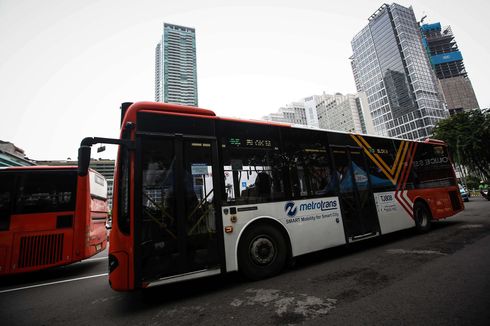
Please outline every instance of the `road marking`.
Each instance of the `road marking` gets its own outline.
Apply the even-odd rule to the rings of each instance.
[[[391,254],[407,254],[426,255],[442,255],[446,256],[447,254],[439,251],[429,250],[415,250],[395,249],[388,249],[387,252]]]
[[[468,225],[464,225],[459,228],[464,229],[471,229],[478,228],[482,228],[485,226],[482,224],[466,224]]]
[[[83,260],[82,262],[85,261],[93,261],[102,260],[106,260],[109,258],[107,257],[101,257],[97,258],[92,258]]]
[[[47,286],[64,283],[77,281],[82,280],[99,277],[106,276],[108,275],[108,273],[104,273],[102,274],[92,275],[88,276],[71,279],[53,282],[46,283],[29,286],[11,289],[5,290],[0,291],[0,294],[3,293],[18,291],[23,290],[40,287]]]

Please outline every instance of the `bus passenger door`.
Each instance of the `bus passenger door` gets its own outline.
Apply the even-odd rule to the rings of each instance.
[[[351,242],[365,238],[374,236],[379,234],[379,226],[377,213],[368,173],[367,165],[363,153],[360,149],[351,147],[340,147],[332,146],[332,151],[336,170],[339,181],[339,194],[345,231],[348,242]]]
[[[136,231],[136,275],[143,282],[150,282],[165,279],[174,279],[183,275],[187,277],[220,274],[216,220],[216,203],[214,189],[218,189],[216,177],[217,162],[216,141],[212,139],[190,139],[180,135],[173,137],[143,137],[141,141],[141,209],[136,208],[137,224],[139,221],[140,231]]]

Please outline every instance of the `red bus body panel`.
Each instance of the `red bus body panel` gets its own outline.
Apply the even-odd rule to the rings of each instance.
[[[417,200],[421,200],[427,203],[431,211],[432,217],[435,220],[443,219],[454,215],[463,210],[464,210],[464,204],[460,194],[458,186],[454,186],[452,187],[448,187],[446,190],[442,191],[442,189],[426,189],[408,190],[408,196],[414,204]],[[454,209],[453,205],[452,205],[449,193],[451,191],[457,192],[460,209]]]
[[[9,231],[0,231],[0,276],[4,275],[35,271],[57,266],[65,265],[85,259],[105,249],[107,245],[105,225],[107,217],[107,206],[103,201],[91,198],[88,174],[86,177],[77,177],[76,204],[74,211],[62,211],[43,213],[11,214]],[[76,167],[54,167],[32,166],[28,167],[8,168],[8,170],[24,171],[31,170],[65,170],[76,169]],[[72,216],[72,227],[57,227],[57,219],[61,216]],[[96,222],[91,221],[94,215],[98,217]]]
[[[5,232],[1,232],[0,243],[0,250],[3,254],[3,258],[0,261],[1,268],[0,275],[15,273],[28,272],[50,267],[67,264],[76,259],[73,255],[73,245],[74,235],[73,228],[61,229],[56,230],[56,220],[58,215],[74,215],[73,211],[37,214],[13,215],[11,220],[10,231]]]

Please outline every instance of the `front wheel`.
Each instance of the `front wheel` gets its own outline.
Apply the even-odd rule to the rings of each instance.
[[[432,217],[431,213],[428,208],[424,203],[419,202],[415,204],[414,209],[414,215],[416,226],[416,228],[419,233],[424,233],[430,230]]]
[[[253,226],[246,230],[240,241],[238,249],[238,260],[240,272],[246,277],[252,280],[258,280],[270,277],[279,274],[284,267],[287,259],[287,245],[283,235],[276,227],[265,224]]]

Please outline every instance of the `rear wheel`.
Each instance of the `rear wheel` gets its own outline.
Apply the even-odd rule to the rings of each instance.
[[[414,207],[414,216],[416,224],[416,228],[418,232],[423,233],[424,233],[430,230],[432,217],[431,213],[426,204],[421,202],[417,202]]]
[[[276,227],[265,224],[260,224],[251,227],[245,232],[240,241],[238,249],[238,260],[240,272],[246,277],[252,280],[257,280],[266,278],[279,274],[284,267],[287,259],[287,245],[283,235]]]

